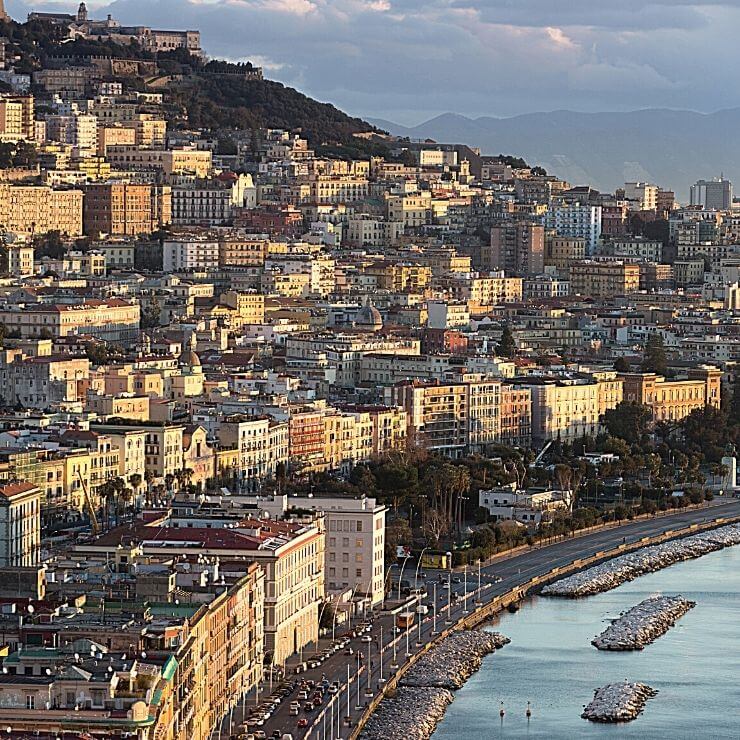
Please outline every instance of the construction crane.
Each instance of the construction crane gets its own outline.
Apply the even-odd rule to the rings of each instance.
[[[80,473],[79,468],[76,472],[80,482],[84,497],[85,508],[87,508],[89,514],[91,525],[93,535],[98,535],[100,532],[100,528],[95,511],[94,505],[85,482]]]

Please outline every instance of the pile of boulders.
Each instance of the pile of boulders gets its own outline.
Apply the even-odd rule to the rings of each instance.
[[[446,709],[453,699],[451,692],[445,688],[427,687],[400,687],[395,694],[384,699],[368,720],[359,736],[361,740],[426,740],[431,737],[438,723],[443,717]]]
[[[615,558],[545,586],[542,590],[543,595],[575,598],[597,594],[611,589],[642,575],[659,570],[684,560],[691,559],[731,546],[740,544],[740,524],[732,524],[713,530],[638,550]]]
[[[679,618],[695,606],[696,602],[685,599],[681,596],[659,596],[646,599],[624,613],[591,642],[599,650],[640,650],[667,632]]]
[[[402,686],[415,687],[439,687],[454,690],[461,688],[470,676],[480,668],[482,658],[509,643],[510,639],[499,633],[474,630],[467,630],[452,633],[440,644],[421,656],[400,681]]]
[[[595,690],[593,699],[585,708],[580,717],[595,722],[608,723],[625,722],[633,720],[642,712],[647,701],[657,695],[658,691],[645,684],[626,682],[609,684]]]

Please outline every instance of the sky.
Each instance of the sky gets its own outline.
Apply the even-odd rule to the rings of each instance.
[[[247,60],[264,67],[265,76],[282,82],[355,115],[413,125],[450,110],[471,117],[486,115],[505,116],[549,110],[605,111],[660,107],[708,112],[739,105],[736,80],[740,51],[736,38],[740,22],[740,0],[620,0],[305,0],[116,0],[112,3],[88,1],[91,18],[104,18],[108,12],[124,24],[144,24],[162,28],[199,29],[207,55],[234,61]],[[77,2],[5,0],[6,9],[16,20],[24,20],[29,9],[75,12]]]

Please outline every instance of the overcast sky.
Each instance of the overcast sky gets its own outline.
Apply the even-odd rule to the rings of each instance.
[[[357,115],[415,125],[441,112],[453,111],[471,116],[489,115],[500,116],[563,108],[586,111],[627,110],[649,107],[687,108],[706,112],[739,105],[736,80],[740,49],[736,38],[740,22],[740,0],[654,0],[622,0],[618,3],[603,0],[118,0],[111,3],[89,1],[92,18],[110,14],[123,23],[201,30],[204,47],[210,56],[252,61],[265,67],[265,74]],[[77,2],[25,2],[5,0],[6,8],[15,19],[24,20],[29,8],[75,12]]]

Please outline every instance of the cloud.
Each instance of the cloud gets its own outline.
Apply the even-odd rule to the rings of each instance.
[[[469,115],[505,115],[560,108],[580,110],[625,110],[644,107],[692,107],[701,111],[736,106],[734,70],[740,61],[735,29],[740,25],[740,0],[623,0],[618,4],[601,0],[571,0],[559,3],[548,0],[157,0],[119,0],[109,3],[89,1],[92,14],[101,18],[108,13],[125,23],[201,29],[204,47],[211,56],[250,60],[265,67],[267,75],[357,115],[415,123],[440,112],[454,111]],[[70,2],[33,2],[33,9],[76,10],[77,0]],[[17,0],[6,0],[8,12],[22,19],[31,6]]]

